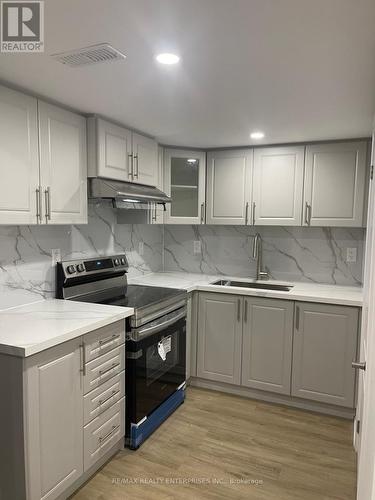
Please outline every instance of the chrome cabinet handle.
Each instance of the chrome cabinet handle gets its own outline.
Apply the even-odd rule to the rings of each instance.
[[[237,317],[238,323],[241,319],[241,299],[238,299],[237,304]]]
[[[128,177],[132,180],[134,179],[134,175],[133,168],[134,168],[133,163],[133,155],[129,153],[128,156],[128,163],[129,161],[128,168]]]
[[[115,335],[115,334],[110,337],[102,340],[99,340],[99,347],[101,348],[114,341],[118,339],[120,339],[120,335]]]
[[[40,187],[37,187],[35,191],[36,191],[36,214],[37,222],[41,223],[41,191]]]
[[[246,202],[245,213],[245,225],[248,225],[248,216],[249,206],[249,202]]]
[[[205,216],[205,203],[202,203],[201,206],[201,224],[204,224]]]
[[[256,204],[257,203],[253,202],[252,218],[252,225],[255,225],[255,216]]]
[[[365,371],[366,369],[366,362],[352,362],[352,368]]]
[[[154,203],[154,207],[152,219],[155,223],[157,220],[157,203]]]
[[[305,221],[306,225],[310,225],[311,221],[311,216],[312,208],[310,204],[306,202],[305,207]]]
[[[46,212],[45,213],[46,222],[47,224],[50,219],[51,221],[51,208],[50,191],[50,187],[47,187],[44,192],[45,198],[45,208]]]
[[[112,392],[110,396],[109,396],[103,400],[99,400],[98,405],[99,408],[103,405],[107,403],[109,401],[115,396],[120,393],[120,390],[116,390],[112,391]]]
[[[139,178],[139,170],[138,155],[133,155],[133,157],[135,161],[134,178]]]
[[[99,377],[101,377],[107,374],[113,370],[114,369],[120,366],[120,363],[113,363],[110,367],[105,370],[101,370],[97,373],[99,373]]]
[[[299,306],[296,306],[296,312],[295,327],[297,331],[299,331],[300,321],[300,310]]]
[[[86,353],[85,344],[84,342],[80,345],[81,353],[81,362],[82,362],[81,366],[80,371],[83,375],[84,376],[86,376]]]
[[[116,431],[120,428],[120,425],[116,425],[118,426],[112,426],[111,432],[110,430],[105,436],[99,437],[99,443],[101,444],[112,436],[115,432]]]
[[[247,323],[248,311],[248,302],[245,298],[244,305],[244,322]]]

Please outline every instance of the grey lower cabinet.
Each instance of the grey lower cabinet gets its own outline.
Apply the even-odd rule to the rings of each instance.
[[[354,407],[355,381],[355,373],[351,366],[352,360],[356,358],[359,318],[359,310],[355,307],[296,302],[287,300],[235,295],[211,292],[199,292],[197,331],[197,377],[204,379],[300,398],[307,400],[350,408]]]
[[[198,343],[197,364],[197,376],[205,379],[233,384],[240,384],[241,372],[242,317],[243,303],[243,297],[236,295],[230,295],[218,293],[199,293]]]
[[[354,408],[355,374],[350,364],[356,357],[359,313],[357,308],[340,306],[296,302],[296,316],[294,332],[293,359],[292,395],[311,400],[347,407]]]
[[[2,404],[0,415],[0,499],[35,500],[53,500],[68,497],[74,488],[85,480],[115,451],[120,448],[125,432],[125,321],[120,321],[26,358],[4,355],[0,355],[0,397]]]
[[[257,389],[290,395],[292,350],[293,323],[294,303],[290,301],[249,297],[244,297],[242,360],[242,370],[241,385]]]

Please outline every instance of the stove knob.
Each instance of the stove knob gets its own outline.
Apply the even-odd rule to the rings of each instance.
[[[76,270],[74,265],[69,265],[67,268],[68,275],[69,274],[74,274]]]
[[[84,265],[82,264],[78,264],[77,267],[77,271],[80,273],[85,271]]]
[[[126,263],[125,258],[121,258],[121,263],[122,265],[126,265]]]
[[[115,266],[119,266],[120,265],[120,261],[117,257],[114,261]]]

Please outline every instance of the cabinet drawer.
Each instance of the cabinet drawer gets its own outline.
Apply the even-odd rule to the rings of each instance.
[[[93,360],[86,364],[86,373],[84,379],[84,394],[85,394],[100,386],[125,369],[125,345],[123,345],[114,349],[98,358]]]
[[[116,444],[125,434],[125,398],[123,398],[106,411],[84,427],[84,471],[86,471],[92,466]]]
[[[125,343],[125,322],[121,320],[94,331],[84,336],[85,350],[85,360],[88,362],[99,357],[117,347]]]
[[[84,396],[84,425],[85,425],[95,418],[102,414],[114,404],[125,396],[125,371],[122,372],[101,385]]]

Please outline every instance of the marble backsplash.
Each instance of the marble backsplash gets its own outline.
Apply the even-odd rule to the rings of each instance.
[[[255,277],[256,263],[250,258],[255,228],[236,226],[161,226],[126,224],[117,224],[116,215],[110,204],[89,205],[89,225],[57,226],[0,226],[0,309],[53,296],[55,288],[55,272],[51,265],[51,249],[60,249],[63,259],[98,256],[116,253],[126,253],[129,263],[129,276],[137,276],[163,270],[251,277]],[[326,228],[261,227],[257,229],[263,239],[263,261],[272,278],[280,280],[305,281],[345,285],[360,285],[362,281],[362,262],[365,233],[364,229]],[[348,247],[357,248],[357,263],[346,263],[346,251]],[[201,241],[202,254],[193,255],[193,241]],[[141,240],[144,244],[143,256],[138,252]]]
[[[360,228],[325,228],[277,227],[260,227],[256,228],[239,226],[168,226],[164,227],[164,270],[169,271],[183,271],[196,273],[215,274],[254,278],[256,274],[256,263],[251,258],[253,236],[257,231],[261,234],[263,241],[263,263],[271,278],[278,280],[301,281],[343,285],[360,285],[362,281],[363,255],[365,231]],[[346,251],[348,247],[357,249],[357,263],[346,263]],[[193,241],[201,241],[201,254],[193,255]]]
[[[109,204],[89,205],[89,225],[63,226],[0,226],[0,308],[8,307],[36,300],[41,298],[54,296],[55,284],[55,272],[51,265],[51,249],[60,249],[63,259],[86,257],[92,257],[117,253],[126,253],[129,263],[129,276],[136,276],[162,270],[162,251],[163,231],[161,226],[121,224],[116,224],[116,214]],[[142,256],[139,251],[139,241],[144,242],[144,251]]]

